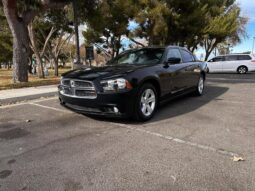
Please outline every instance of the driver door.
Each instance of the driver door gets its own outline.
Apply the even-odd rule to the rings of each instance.
[[[219,56],[214,58],[210,60],[209,60],[207,64],[209,69],[209,72],[222,72],[223,70],[223,62],[225,61],[225,57],[223,56]]]

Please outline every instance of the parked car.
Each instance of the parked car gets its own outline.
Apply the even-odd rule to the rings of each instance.
[[[107,63],[105,67],[81,69],[71,71],[63,74],[59,88],[59,95],[60,103],[66,107],[80,113],[100,115],[108,116],[131,117],[141,121],[145,121],[152,118],[159,104],[181,95],[192,92],[199,96],[203,94],[205,78],[206,78],[206,63],[195,60],[194,55],[184,48],[173,46],[162,48],[155,48],[153,47],[128,50]]]
[[[208,61],[207,65],[208,67],[208,72],[212,73],[215,72],[236,72],[240,74],[245,74],[248,72],[250,72],[255,71],[255,56],[251,54],[231,54],[233,55],[218,56]]]

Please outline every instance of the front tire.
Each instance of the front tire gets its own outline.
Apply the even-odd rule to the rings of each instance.
[[[204,91],[204,86],[205,82],[204,77],[205,76],[201,75],[198,81],[195,93],[196,96],[202,96]]]
[[[135,104],[134,115],[135,119],[139,121],[146,121],[151,119],[155,113],[158,105],[158,96],[157,92],[155,88],[152,84],[144,84],[138,91],[138,93]]]

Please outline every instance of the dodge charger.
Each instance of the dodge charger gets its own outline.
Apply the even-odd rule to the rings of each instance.
[[[199,96],[203,94],[207,68],[206,63],[198,61],[194,55],[185,48],[174,46],[166,47],[148,47],[128,50],[120,54],[107,63],[104,67],[90,68],[83,68],[70,71],[62,75],[61,81],[59,87],[59,99],[61,104],[66,107],[79,113],[91,115],[99,115],[111,117],[133,117],[135,120],[144,121],[151,119],[155,113],[159,105],[178,96],[189,93],[193,93]]]

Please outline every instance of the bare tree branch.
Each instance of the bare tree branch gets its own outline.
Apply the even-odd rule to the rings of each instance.
[[[43,49],[42,48],[41,57],[44,53],[46,48],[49,41],[53,34],[56,30],[55,31],[54,27],[52,27],[45,41]]]
[[[145,45],[139,42],[132,38],[129,39],[136,44],[141,45],[139,46],[145,47]]]

